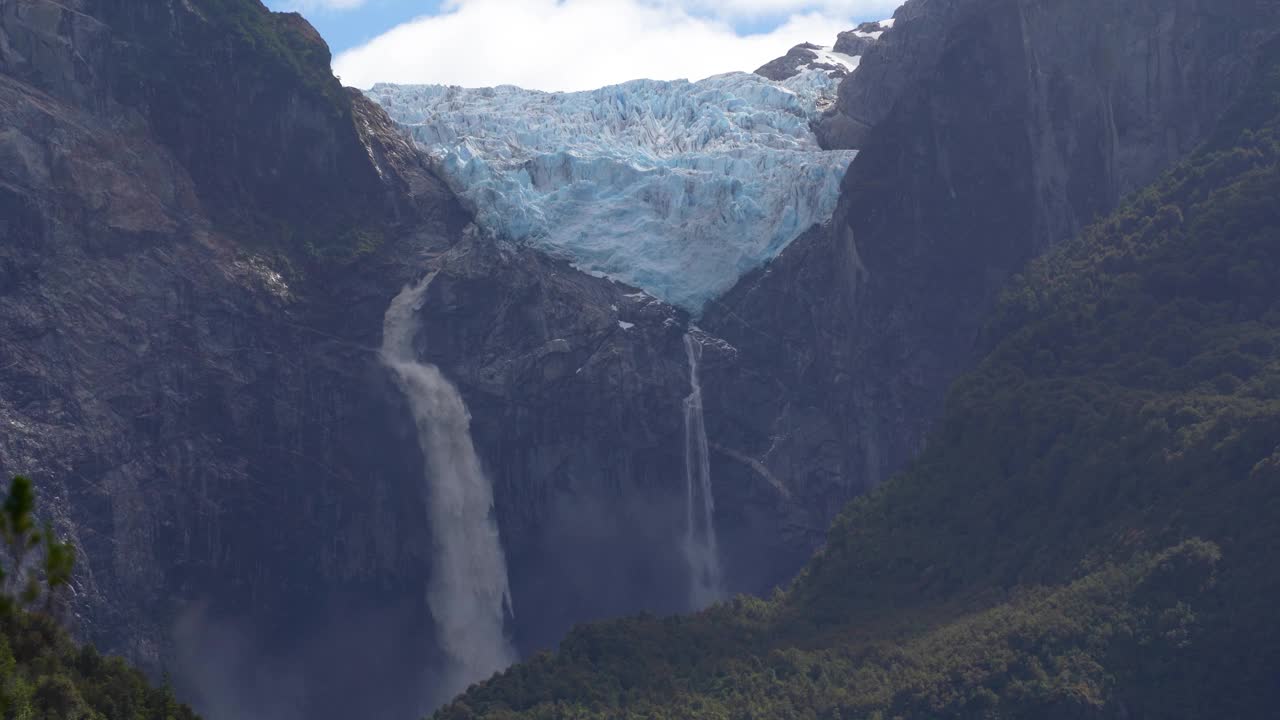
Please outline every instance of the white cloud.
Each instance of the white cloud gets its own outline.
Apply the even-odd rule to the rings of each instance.
[[[595,88],[632,79],[695,79],[735,70],[750,71],[802,41],[829,44],[858,17],[887,17],[898,3],[894,0],[829,0],[822,2],[788,0],[459,0],[449,0],[441,14],[422,17],[392,29],[363,46],[340,54],[334,61],[335,70],[345,84],[366,88],[376,82],[452,84],[473,87],[509,84],[544,90],[578,90]],[[756,17],[777,17],[781,24],[768,33],[741,36],[733,29],[733,21]]]
[[[284,5],[284,9],[288,11],[310,12],[320,10],[351,10],[363,6],[368,0],[291,0]]]
[[[901,4],[901,0],[893,2],[886,0],[680,0],[679,4],[696,11],[712,14],[718,17],[735,18],[747,18],[791,15],[795,13],[816,12],[836,17],[872,16],[887,18],[896,7]]]

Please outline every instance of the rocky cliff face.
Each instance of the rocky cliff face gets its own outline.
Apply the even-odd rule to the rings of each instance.
[[[844,501],[894,472],[916,453],[952,379],[973,360],[984,315],[1007,280],[1042,249],[1071,235],[1207,137],[1225,106],[1241,91],[1251,74],[1256,47],[1278,27],[1274,4],[1180,0],[1059,3],[1040,0],[911,0],[896,13],[896,25],[866,52],[860,69],[842,84],[838,108],[818,125],[827,146],[861,148],[844,183],[842,200],[832,222],[800,238],[767,268],[748,277],[707,312],[701,325],[739,349],[737,361],[706,371],[709,433],[721,450],[715,466],[716,483],[731,489],[767,471],[789,489],[790,497],[771,516],[795,515],[784,543],[819,542],[819,531]]]
[[[0,358],[0,468],[34,474],[82,556],[73,604],[78,631],[104,648],[171,672],[183,693],[213,717],[413,717],[437,699],[425,695],[436,654],[425,596],[432,555],[421,455],[411,414],[378,357],[383,311],[405,283],[439,270],[421,313],[420,351],[460,385],[474,415],[474,437],[497,488],[497,510],[512,569],[517,644],[526,651],[551,645],[576,621],[629,612],[685,610],[688,584],[680,542],[685,514],[682,407],[690,383],[682,342],[687,316],[635,290],[463,231],[471,218],[379,108],[331,78],[327,50],[305,21],[238,0],[79,2],[0,0]]]
[[[587,275],[532,251],[501,246],[472,236],[431,266],[438,270],[421,309],[420,353],[460,386],[473,417],[473,436],[495,487],[496,507],[508,556],[515,608],[517,643],[524,652],[553,646],[572,625],[587,619],[645,610],[675,612],[687,610],[688,576],[682,548],[685,514],[682,398],[690,391],[682,340],[688,317],[638,290]]]
[[[863,56],[870,48],[892,25],[892,20],[883,22],[868,22],[860,24],[857,28],[839,33],[836,44],[833,49],[836,52],[850,55]]]
[[[0,3],[0,319],[0,467],[35,474],[82,554],[73,607],[81,634],[158,670],[164,667],[215,717],[265,711],[257,695],[284,698],[273,717],[289,717],[289,689],[306,682],[317,706],[357,712],[337,689],[326,696],[324,677],[341,677],[368,696],[415,680],[430,644],[419,601],[429,555],[418,489],[399,480],[421,468],[415,445],[381,431],[402,412],[376,358],[382,310],[426,255],[455,241],[468,218],[375,108],[350,97],[327,73],[327,52],[296,18],[272,16],[256,5],[212,2],[63,3],[19,0]],[[335,667],[320,654],[345,649],[354,657],[386,655],[412,671]],[[308,57],[279,55],[291,42]]]

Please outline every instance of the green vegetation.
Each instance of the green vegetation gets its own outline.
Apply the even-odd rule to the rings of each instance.
[[[544,654],[479,686],[436,714],[439,720],[474,718],[1104,718],[1269,717],[1280,702],[1280,627],[1272,609],[1280,590],[1280,274],[1280,46],[1275,46],[1251,93],[1229,115],[1211,142],[1080,239],[1034,265],[1012,285],[983,339],[990,352],[978,368],[956,383],[928,448],[911,469],[850,506],[835,524],[825,547],[790,588],[768,601],[740,598],[692,618],[636,618],[575,629],[556,654]]]
[[[319,245],[311,239],[304,244],[309,257],[318,261],[328,261],[337,265],[345,265],[375,253],[384,245],[387,231],[374,224],[350,228],[336,236],[329,236],[327,243]]]
[[[278,13],[265,10],[256,0],[196,0],[195,5],[213,28],[226,35],[224,42],[233,45],[235,55],[253,60],[236,64],[236,71],[252,76],[245,79],[276,94],[295,93],[314,100],[311,106],[322,110],[333,127],[350,129],[349,140],[363,162],[364,150],[356,137],[351,100],[331,71],[331,53],[321,36],[298,13]],[[343,267],[375,252],[382,244],[386,230],[379,208],[370,206],[370,199],[343,195],[352,188],[338,186],[339,195],[315,202],[306,194],[301,198],[276,198],[269,202],[237,204],[251,209],[218,217],[225,230],[243,240],[248,248],[269,254],[280,254],[275,264],[292,268],[291,258],[330,267]],[[353,181],[353,171],[340,173],[344,181]],[[313,178],[303,175],[292,180],[303,184]],[[301,212],[289,212],[291,205],[305,205]],[[326,142],[322,136],[311,141]],[[184,52],[190,43],[178,47]]]
[[[335,118],[351,119],[350,103],[337,79],[330,73],[331,55],[323,40],[298,13],[272,13],[256,0],[191,0],[185,9],[193,14],[185,35],[177,33],[168,25],[154,25],[156,20],[144,9],[124,4],[102,10],[118,30],[134,33],[131,45],[133,52],[121,54],[126,63],[119,80],[129,83],[117,88],[131,104],[138,99],[137,92],[167,92],[171,84],[183,80],[179,70],[195,76],[187,78],[201,83],[205,72],[237,73],[234,82],[242,93],[255,90],[246,81],[269,84],[286,77],[292,91],[325,97],[328,111]],[[209,48],[219,48],[227,59],[209,56]],[[189,104],[200,101],[193,97]]]
[[[255,69],[265,75],[283,73],[296,80],[305,89],[323,96],[330,101],[330,110],[336,117],[350,120],[350,104],[338,81],[333,77],[330,68],[332,58],[329,49],[322,39],[298,13],[275,13],[267,11],[258,3],[244,0],[195,0],[194,5],[214,26],[223,30],[235,45],[256,58]]]
[[[19,475],[13,479],[9,493],[0,510],[0,539],[4,542],[0,553],[0,612],[31,608],[44,597],[44,608],[51,611],[58,590],[70,583],[75,554],[70,546],[59,541],[48,524],[41,530],[36,528],[34,516],[35,497],[31,481]],[[32,555],[42,549],[44,554],[33,568]]]
[[[103,658],[92,647],[75,645],[52,617],[58,592],[70,583],[74,554],[70,546],[58,541],[49,526],[37,530],[34,517],[35,497],[30,480],[16,477],[0,512],[0,536],[3,540],[0,568],[0,720],[195,720],[196,715],[176,701],[168,688],[152,689],[143,675],[116,658]]]

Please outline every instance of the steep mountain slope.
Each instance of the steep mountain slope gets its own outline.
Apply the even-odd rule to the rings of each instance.
[[[919,452],[953,378],[976,362],[979,326],[1010,277],[1047,248],[1071,236],[1202,142],[1249,81],[1259,44],[1280,28],[1276,5],[1269,3],[1138,0],[1067,3],[1038,0],[910,0],[841,88],[839,108],[819,123],[818,134],[829,147],[859,147],[832,222],[793,242],[775,262],[744,279],[705,313],[699,325],[738,349],[737,360],[706,369],[708,432],[719,452],[712,467],[723,496],[735,507],[758,506],[760,499],[733,499],[734,488],[752,486],[763,470],[785,483],[792,499],[770,513],[794,517],[785,539],[790,545],[815,547],[840,504],[901,469]]]
[[[476,688],[437,717],[505,717],[1056,718],[1268,716],[1280,698],[1280,637],[1269,602],[1280,589],[1280,575],[1271,559],[1280,548],[1280,401],[1280,295],[1272,282],[1280,260],[1280,42],[1272,42],[1251,89],[1234,105],[1208,144],[1084,235],[1038,262],[1006,292],[983,336],[986,358],[952,388],[945,413],[918,463],[845,511],[821,551],[790,590],[767,602],[743,598],[689,619],[639,618],[575,630],[556,655],[544,655]]]
[[[248,705],[287,718],[303,683],[317,707],[356,713],[345,691],[325,695],[323,677],[337,673],[316,649],[399,656],[395,669],[342,670],[349,687],[369,696],[378,688],[406,715],[422,707],[395,688],[415,683],[432,645],[423,623],[385,626],[388,617],[419,618],[427,542],[417,484],[402,483],[422,462],[411,439],[382,431],[401,417],[375,353],[384,306],[430,252],[456,242],[468,217],[376,107],[342,89],[329,73],[327,49],[299,17],[271,15],[256,2],[64,2],[0,1],[0,333],[0,466],[30,473],[54,493],[52,510],[81,553],[74,600],[79,634],[156,672],[168,668],[185,695],[216,714],[246,715]],[[335,619],[365,617],[355,628]]]

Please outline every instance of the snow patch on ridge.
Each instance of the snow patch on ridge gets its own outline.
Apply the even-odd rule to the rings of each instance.
[[[839,80],[813,67],[780,83],[750,73],[730,73],[695,82],[638,80],[587,92],[548,93],[507,86],[477,89],[441,86],[376,85],[367,93],[434,158],[445,180],[474,208],[478,224],[497,235],[569,259],[581,270],[618,279],[696,313],[712,298],[729,289],[742,275],[772,259],[805,229],[832,216],[843,176],[857,151],[823,151],[809,126],[834,100]],[[823,49],[822,61],[852,70],[860,59]]]
[[[861,61],[861,56],[852,56],[841,53],[835,52],[830,48],[826,47],[820,47],[810,51],[818,56],[818,63],[840,66],[851,72],[857,69]]]

